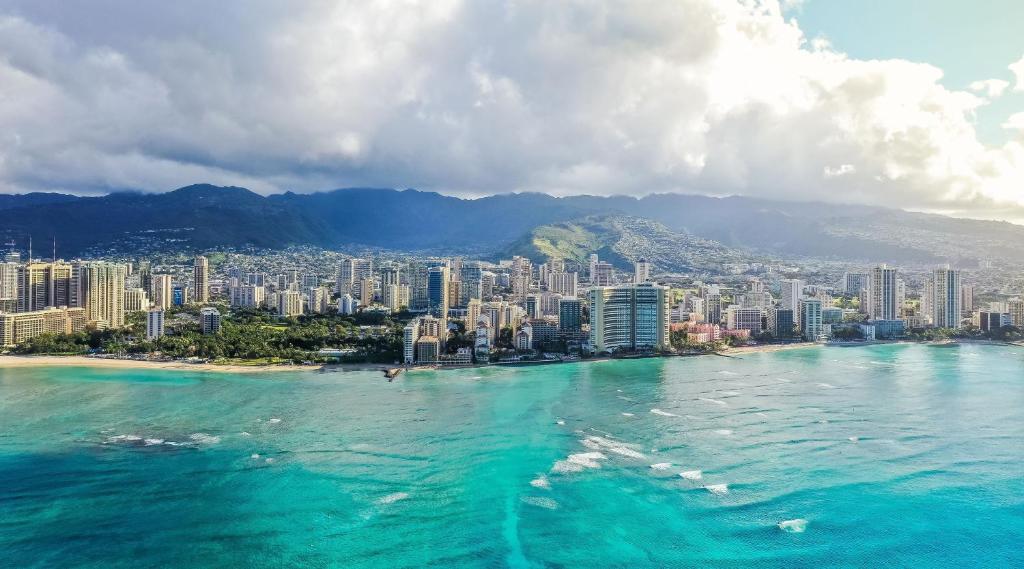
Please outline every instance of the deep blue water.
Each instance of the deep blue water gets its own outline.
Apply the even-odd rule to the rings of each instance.
[[[0,369],[0,567],[823,567],[1024,567],[1024,350],[1010,347],[893,345],[859,348],[814,348],[729,358],[709,357],[585,363],[526,369],[495,368],[406,374],[389,384],[377,372],[256,374],[242,375],[73,368]]]

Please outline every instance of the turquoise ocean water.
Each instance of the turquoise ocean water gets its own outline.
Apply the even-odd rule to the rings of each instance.
[[[860,348],[816,348],[740,356],[581,363],[528,369],[493,368],[405,374],[390,384],[376,372],[255,374],[247,375],[84,369],[0,369],[0,567],[10,567],[959,567],[1024,566],[1024,350],[1009,347],[892,345]]]

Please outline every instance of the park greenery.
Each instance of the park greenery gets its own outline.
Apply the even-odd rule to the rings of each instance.
[[[282,319],[267,309],[240,308],[229,311],[223,306],[221,330],[215,334],[203,334],[199,328],[198,307],[174,308],[167,316],[168,334],[151,342],[145,339],[145,313],[130,314],[125,328],[114,330],[93,330],[64,335],[45,334],[34,338],[15,348],[17,354],[82,354],[99,352],[118,355],[151,354],[173,359],[192,358],[239,363],[322,362],[329,359],[318,353],[321,348],[343,349],[352,354],[342,357],[341,361],[391,363],[401,360],[403,326],[412,316],[404,312],[392,315],[369,312],[343,316],[335,311]]]

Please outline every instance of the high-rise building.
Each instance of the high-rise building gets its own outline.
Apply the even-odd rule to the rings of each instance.
[[[221,313],[214,307],[205,307],[200,310],[200,318],[201,330],[203,334],[215,334],[219,332],[221,328]]]
[[[801,327],[803,338],[808,341],[817,341],[823,336],[822,305],[821,300],[816,298],[805,298],[800,301]]]
[[[353,297],[349,293],[344,293],[339,297],[338,304],[338,311],[340,314],[349,315],[356,313],[357,303]]]
[[[705,322],[713,324],[719,324],[722,319],[722,298],[720,293],[715,288],[716,292],[706,291],[703,299],[704,317]]]
[[[635,263],[634,274],[634,283],[638,284],[650,281],[650,265],[646,258],[642,257]]]
[[[900,310],[897,270],[894,268],[890,268],[883,264],[873,269],[869,283],[867,314],[871,320],[894,320],[899,318]]]
[[[156,340],[164,335],[165,317],[165,310],[158,308],[152,308],[147,311],[146,330],[146,340],[151,341]]]
[[[15,301],[15,307],[18,297],[18,272],[19,264],[14,262],[6,262],[0,262],[0,301]]]
[[[975,287],[971,284],[965,284],[961,286],[961,308],[963,314],[972,314],[975,307],[974,299],[975,295]]]
[[[208,259],[203,256],[196,256],[194,262],[193,272],[194,292],[194,298],[197,303],[205,303],[209,301],[209,266]]]
[[[363,278],[359,280],[357,289],[360,301],[360,305],[364,306],[368,306],[373,303],[375,295],[375,281],[371,278]]]
[[[86,327],[85,309],[79,307],[71,308],[52,308],[14,313],[0,313],[0,346],[11,347],[43,334],[69,334],[83,331]]]
[[[307,312],[321,314],[326,313],[330,304],[330,293],[329,288],[314,286],[307,289]]]
[[[408,274],[410,290],[410,301],[409,306],[410,310],[419,311],[423,311],[427,309],[428,303],[428,292],[429,268],[425,265],[415,265],[409,268]]]
[[[547,288],[552,292],[560,294],[565,297],[575,297],[578,293],[578,273],[574,272],[550,272],[547,277]]]
[[[372,259],[348,258],[343,260],[339,268],[336,286],[338,293],[346,293],[355,294],[359,292],[356,289],[360,281],[364,279],[372,279],[373,273],[373,264]]]
[[[931,318],[934,326],[944,328],[960,328],[962,311],[961,304],[961,276],[959,270],[947,267],[934,270],[932,276],[930,290],[932,294],[929,304],[931,311]]]
[[[1017,298],[1013,298],[1007,301],[1007,311],[1010,316],[1010,324],[1015,327],[1020,328],[1024,328],[1024,300]]]
[[[752,336],[756,336],[762,332],[762,325],[761,310],[758,308],[746,308],[739,306],[733,305],[727,308],[726,315],[727,329],[732,330],[748,330]]]
[[[77,277],[70,264],[61,262],[31,262],[18,266],[18,311],[22,312],[42,310],[48,307],[80,307],[79,299],[75,296],[77,289],[76,281]]]
[[[866,273],[860,273],[848,272],[844,274],[842,286],[844,294],[851,296],[858,296],[861,290],[864,290],[868,288],[870,279],[870,275]]]
[[[230,302],[231,306],[244,307],[258,307],[265,304],[266,296],[265,288],[263,286],[251,285],[241,285],[231,288],[230,297]]]
[[[768,332],[777,338],[787,338],[792,336],[795,328],[794,313],[793,309],[788,309],[773,307],[766,309],[766,322]]]
[[[542,317],[541,302],[541,296],[538,294],[531,294],[526,296],[525,303],[526,312],[528,317],[536,319]]]
[[[598,261],[592,265],[591,285],[596,286],[612,286],[614,283],[614,267],[609,263],[601,261]]]
[[[78,265],[79,285],[79,293],[88,321],[102,327],[118,328],[124,326],[125,304],[125,289],[126,269],[125,265],[103,262],[89,262]]]
[[[287,317],[298,316],[302,314],[303,306],[302,297],[299,292],[292,290],[286,290],[276,293],[276,306],[277,314],[282,317]]]
[[[668,288],[648,283],[592,288],[588,292],[591,316],[590,343],[597,352],[608,352],[620,350],[642,350],[669,348],[669,301]]]
[[[805,285],[804,281],[797,279],[786,279],[781,282],[780,304],[782,308],[798,311],[799,307],[799,302],[803,295],[803,289]]]
[[[449,268],[445,266],[430,267],[428,271],[427,294],[427,311],[431,314],[439,318],[446,318],[449,307]]]
[[[124,309],[126,314],[129,313],[142,311],[149,308],[149,298],[144,288],[131,288],[125,290],[125,294]]]
[[[153,277],[152,293],[153,303],[156,307],[167,311],[173,304],[173,283],[171,275],[163,274],[155,274]]]

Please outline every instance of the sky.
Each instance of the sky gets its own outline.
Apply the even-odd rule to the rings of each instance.
[[[1024,3],[1008,0],[975,3],[913,0],[619,0],[428,0],[155,2],[0,0],[0,192],[59,191],[88,195],[124,190],[163,191],[198,182],[243,186],[262,193],[315,191],[343,187],[410,187],[469,197],[517,191],[555,194],[636,195],[677,192],[866,204],[1024,222],[1024,33]]]

